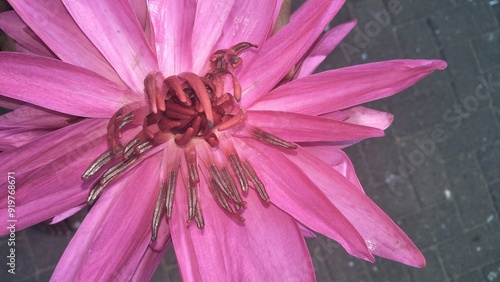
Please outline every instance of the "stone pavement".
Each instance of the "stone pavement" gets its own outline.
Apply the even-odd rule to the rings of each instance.
[[[426,269],[416,269],[382,259],[372,264],[350,257],[335,243],[321,236],[308,241],[319,281],[461,281],[500,281],[500,29],[500,4],[495,0],[349,0],[331,26],[356,18],[358,26],[328,58],[321,68],[329,69],[375,61],[403,58],[437,58],[446,60],[449,65],[447,70],[434,73],[413,87],[396,96],[372,103],[367,106],[394,113],[394,123],[386,132],[386,137],[364,141],[347,149],[368,195],[397,222],[423,252],[427,260]],[[47,281],[71,236],[55,236],[30,228],[17,234],[19,259],[17,281]],[[153,281],[180,281],[171,249],[154,276]],[[6,245],[5,239],[0,239],[0,245]],[[2,272],[0,280],[7,278]]]

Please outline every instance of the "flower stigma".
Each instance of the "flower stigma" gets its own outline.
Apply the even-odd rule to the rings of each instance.
[[[248,114],[239,104],[242,94],[241,86],[233,70],[241,66],[243,62],[239,54],[243,51],[257,46],[247,42],[241,42],[228,49],[218,50],[210,56],[208,71],[203,77],[191,72],[185,72],[165,78],[161,72],[151,72],[144,80],[144,90],[149,106],[128,105],[118,110],[111,118],[107,127],[107,136],[108,149],[92,162],[82,176],[83,181],[89,180],[99,172],[104,171],[95,181],[87,198],[87,205],[92,206],[111,182],[138,162],[140,158],[152,149],[168,142],[175,142],[175,150],[168,150],[168,158],[167,171],[159,189],[152,220],[152,241],[157,240],[158,230],[163,215],[169,220],[172,216],[173,205],[180,172],[181,162],[186,164],[186,177],[178,182],[184,185],[187,196],[187,223],[195,222],[200,230],[205,225],[198,193],[200,178],[199,168],[205,168],[209,177],[206,182],[213,198],[229,217],[238,222],[244,222],[244,218],[240,215],[246,204],[240,192],[246,195],[250,186],[254,188],[262,202],[266,204],[270,202],[266,188],[249,162],[240,158],[232,144],[224,141],[224,131],[238,126],[244,123]],[[250,133],[253,138],[272,145],[288,149],[296,149],[296,145],[253,126]],[[211,156],[204,148],[200,150],[200,141],[204,141],[210,148],[220,148],[224,152],[225,160]],[[134,126],[143,128],[129,142],[122,142],[123,134],[127,129]],[[224,84],[228,77],[232,82],[233,94],[224,92]],[[200,158],[209,162],[199,163]],[[184,163],[180,160],[184,154]]]

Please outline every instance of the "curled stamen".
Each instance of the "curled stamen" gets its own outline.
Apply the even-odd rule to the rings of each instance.
[[[199,100],[204,110],[207,120],[208,124],[208,128],[212,128],[214,124],[213,119],[213,115],[211,103],[209,95],[203,83],[200,78],[196,74],[185,72],[180,75],[185,78],[193,88],[197,97]]]
[[[247,161],[243,161],[243,168],[244,168],[247,175],[253,184],[257,191],[261,199],[266,202],[269,202],[270,200],[263,183],[262,182],[257,175],[252,167]]]
[[[113,153],[114,150],[107,150],[97,158],[94,161],[87,169],[82,176],[82,180],[87,180],[97,172],[110,161],[117,155]],[[115,150],[121,150],[123,148],[120,146]]]
[[[194,132],[194,129],[191,127],[189,127],[185,132],[184,134],[176,136],[175,141],[177,145],[182,146],[186,145],[193,136]]]
[[[123,119],[121,123],[119,124],[118,129],[120,129],[120,130],[127,125],[131,123],[134,119],[134,112],[130,112],[132,113],[127,114]]]
[[[297,145],[294,144],[280,138],[270,133],[269,133],[257,128],[255,128],[252,132],[253,135],[259,139],[274,145],[289,149],[296,149]]]
[[[157,97],[157,92],[158,90],[156,84],[156,73],[151,73],[146,76],[146,77],[144,81],[145,91],[146,95],[147,95],[151,111],[154,113],[157,113],[157,101],[156,103]]]
[[[170,171],[168,174],[168,178],[166,192],[166,212],[167,218],[171,218],[172,214],[173,202],[175,193],[175,189],[177,178],[177,172],[175,171]]]
[[[189,181],[193,183],[199,183],[200,180],[197,168],[197,158],[196,151],[192,150],[188,150],[190,151],[185,151],[185,157],[188,167],[189,177]]]
[[[118,120],[121,118],[123,112],[123,108],[120,108],[111,118],[107,126],[107,137],[108,147],[113,150],[114,154],[117,151],[113,149],[116,147],[116,141],[115,136],[116,138],[117,124]]]
[[[246,120],[247,114],[246,112],[242,107],[239,112],[235,115],[227,120],[221,123],[218,129],[220,130],[218,131],[223,131],[241,124]]]
[[[229,154],[229,159],[234,172],[235,172],[237,177],[240,184],[240,186],[243,192],[247,192],[248,190],[248,183],[246,178],[245,175],[244,169],[239,158],[237,154],[231,153],[233,154]]]
[[[123,151],[123,155],[125,159],[128,159],[133,152],[135,147],[140,141],[138,138],[134,138],[136,139],[131,140],[125,147]]]
[[[167,188],[166,190],[167,185],[163,182],[161,185],[157,199],[153,216],[152,223],[152,234],[151,241],[156,241],[161,217],[165,209],[166,193]]]
[[[188,106],[192,105],[191,101],[187,96],[183,89],[182,85],[183,81],[177,76],[174,75],[169,77],[164,80],[164,84],[170,89],[172,89],[175,93],[179,100],[179,101]]]

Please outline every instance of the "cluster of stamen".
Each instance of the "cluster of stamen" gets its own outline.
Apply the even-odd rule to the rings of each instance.
[[[242,124],[246,119],[246,111],[237,104],[241,98],[241,87],[235,74],[230,70],[239,67],[242,63],[239,53],[251,47],[258,47],[244,41],[228,49],[218,50],[211,56],[209,71],[202,77],[188,71],[165,78],[161,72],[150,73],[144,80],[144,88],[149,104],[147,109],[136,109],[129,105],[117,111],[109,121],[107,129],[107,140],[109,148],[92,163],[82,176],[82,180],[88,180],[100,171],[106,169],[95,182],[89,193],[87,203],[92,206],[107,186],[123,172],[137,162],[144,153],[154,147],[174,139],[179,149],[184,152],[188,174],[184,182],[186,188],[188,209],[187,222],[194,221],[199,229],[205,226],[197,191],[200,180],[198,169],[196,146],[189,145],[194,138],[206,141],[212,147],[219,147],[218,133]],[[239,192],[247,193],[250,185],[254,187],[263,202],[269,202],[269,197],[263,184],[250,164],[245,160],[241,160],[234,149],[226,155],[227,165],[208,164],[207,169],[210,177],[207,181],[210,192],[221,208],[232,218],[241,222],[245,220],[237,213],[244,208],[246,204]],[[179,173],[179,157],[174,154],[171,164],[167,166],[166,179],[161,182],[152,222],[152,241],[156,240],[161,217],[165,214],[167,219],[171,219],[176,186]],[[255,127],[251,133],[256,139],[285,148],[296,148],[295,144],[288,142]],[[122,134],[131,125],[142,126],[142,130],[126,144],[121,144]],[[232,80],[233,94],[224,92],[224,82],[227,76]]]

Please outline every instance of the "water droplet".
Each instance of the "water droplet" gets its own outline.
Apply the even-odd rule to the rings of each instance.
[[[368,239],[369,240],[365,240],[365,242],[367,246],[367,247],[370,251],[371,252],[375,251],[376,247],[377,247],[376,243]]]

